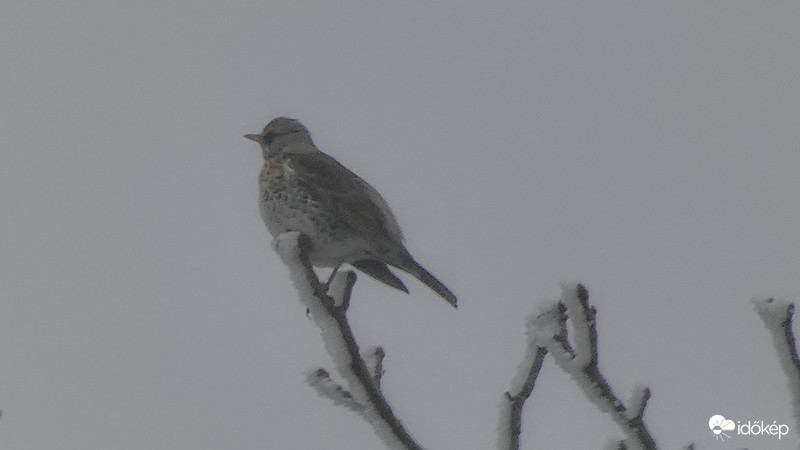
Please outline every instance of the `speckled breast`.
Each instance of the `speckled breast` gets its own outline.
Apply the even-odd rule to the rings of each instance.
[[[315,266],[332,267],[364,257],[365,245],[358,236],[354,236],[343,222],[337,219],[336,211],[328,205],[323,205],[305,185],[301,179],[302,175],[292,168],[291,159],[284,155],[277,155],[267,159],[259,177],[260,193],[260,212],[266,227],[273,236],[289,231],[299,231],[311,238],[313,244],[310,260]]]

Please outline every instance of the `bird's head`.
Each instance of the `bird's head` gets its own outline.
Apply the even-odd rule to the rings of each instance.
[[[278,117],[269,122],[260,134],[246,134],[244,137],[256,142],[261,146],[264,156],[276,154],[284,152],[298,152],[317,151],[306,127],[299,120],[283,117]]]

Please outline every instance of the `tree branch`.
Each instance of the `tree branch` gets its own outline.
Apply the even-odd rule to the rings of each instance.
[[[531,394],[547,352],[546,348],[536,346],[532,339],[528,343],[528,352],[519,369],[523,369],[528,366],[521,385],[511,388],[518,392],[512,395],[508,390],[503,397],[507,401],[501,407],[498,449],[519,450],[522,423],[521,417],[524,404]]]
[[[319,327],[326,349],[333,359],[337,371],[346,381],[349,387],[349,392],[345,391],[361,409],[351,407],[350,410],[356,410],[373,428],[377,434],[390,449],[422,450],[397,418],[380,390],[376,380],[362,357],[346,316],[346,312],[356,277],[352,271],[337,273],[331,281],[330,288],[333,297],[328,296],[313,270],[308,258],[311,245],[307,237],[297,232],[289,232],[278,235],[273,244],[276,251],[290,270],[291,277],[299,294],[299,299]],[[332,398],[326,392],[325,396]]]
[[[790,302],[777,301],[771,297],[767,299],[754,301],[755,308],[765,325],[772,335],[773,343],[781,366],[787,378],[796,429],[800,429],[800,359],[797,352],[796,343],[792,327],[792,321],[794,310],[794,304]]]
[[[580,284],[566,284],[562,286],[563,300],[531,321],[536,330],[532,333],[538,346],[545,347],[553,357],[557,365],[574,379],[590,401],[602,411],[608,413],[628,437],[627,441],[622,444],[626,448],[656,449],[656,443],[645,426],[642,417],[651,392],[647,387],[641,387],[633,397],[630,411],[619,399],[599,369],[596,321],[596,309],[588,304],[588,291]],[[566,318],[570,317],[572,324],[572,338],[567,336]],[[561,312],[566,307],[566,317]]]
[[[498,428],[498,449],[518,450],[520,443],[520,437],[522,425],[521,418],[524,403],[530,396],[533,390],[548,349],[536,343],[542,341],[542,332],[548,339],[557,339],[566,342],[566,320],[565,309],[562,304],[557,303],[533,316],[528,319],[526,333],[528,337],[525,357],[518,367],[517,372],[511,384],[511,390],[504,393],[504,402],[500,406],[500,418]],[[512,395],[511,391],[518,392]]]
[[[319,395],[329,398],[335,405],[347,408],[357,412],[361,412],[365,408],[354,399],[351,393],[346,390],[340,385],[334,382],[329,373],[322,367],[307,373],[307,382],[317,391]]]
[[[378,389],[380,390],[381,380],[384,373],[383,366],[383,361],[385,357],[385,351],[380,345],[364,352],[364,359],[368,364],[373,381]]]

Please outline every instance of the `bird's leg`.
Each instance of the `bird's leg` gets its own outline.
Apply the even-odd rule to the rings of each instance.
[[[341,266],[341,264],[335,267],[329,276],[325,284],[326,293],[328,291],[333,280],[338,271]]]
[[[328,293],[329,289],[334,277],[338,271],[341,266],[341,264],[334,268],[324,285],[326,294]],[[310,311],[307,307],[306,310],[306,315],[307,317],[310,315]]]

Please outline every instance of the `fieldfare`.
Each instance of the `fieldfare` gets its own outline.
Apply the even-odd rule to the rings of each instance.
[[[414,260],[404,245],[402,232],[388,204],[372,186],[315,146],[306,127],[297,120],[279,116],[268,123],[260,134],[249,134],[244,136],[260,144],[264,159],[264,165],[259,178],[261,216],[269,232],[274,236],[290,231],[297,231],[307,235],[311,242],[310,261],[313,266],[337,268],[345,263],[390,286],[408,293],[407,287],[386,265],[393,266],[414,276],[455,307],[457,303],[456,296],[441,282]]]

